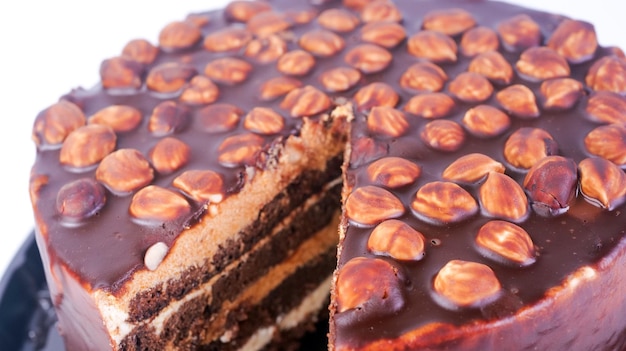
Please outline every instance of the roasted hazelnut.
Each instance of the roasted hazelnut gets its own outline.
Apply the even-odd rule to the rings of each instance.
[[[511,123],[509,116],[505,113],[497,108],[489,105],[479,105],[467,110],[462,120],[463,124],[469,132],[476,136],[486,138],[498,136],[508,129]]]
[[[516,84],[507,87],[499,91],[496,95],[496,99],[505,110],[514,115],[523,118],[534,118],[539,117],[540,113],[537,105],[535,95],[526,85]]]
[[[153,110],[148,123],[148,129],[154,136],[162,136],[172,134],[178,132],[184,128],[187,122],[189,111],[186,107],[181,105],[174,101],[165,101],[158,104]]]
[[[460,46],[460,50],[463,55],[470,57],[476,56],[476,55],[491,51],[497,51],[499,47],[499,40],[495,31],[487,27],[480,26],[480,27],[473,28],[464,33],[461,39]]]
[[[223,84],[232,85],[245,81],[252,70],[252,66],[248,62],[238,59],[230,57],[226,57],[217,59],[210,62],[205,66],[204,73],[212,80]]]
[[[190,170],[184,172],[173,180],[172,185],[197,202],[204,203],[218,203],[222,201],[226,195],[224,191],[222,176],[214,171],[208,170]]]
[[[302,76],[308,74],[312,70],[315,65],[315,58],[309,53],[303,50],[293,50],[282,55],[279,59],[277,63],[277,69],[282,73],[287,75]]]
[[[171,93],[180,90],[197,72],[192,66],[175,62],[168,62],[159,65],[150,70],[146,78],[146,85],[150,90],[162,93]]]
[[[605,57],[598,59],[590,68],[585,78],[586,84],[596,91],[607,91],[622,94],[626,93],[626,59],[623,59],[616,56],[605,56]]]
[[[148,156],[154,168],[161,174],[169,174],[179,169],[189,161],[191,153],[191,148],[183,142],[175,138],[167,137],[160,140],[150,151]]]
[[[76,129],[84,125],[86,121],[84,113],[77,105],[65,100],[61,100],[45,109],[38,114],[33,125],[32,138],[35,142],[38,148],[45,149],[60,147],[63,142],[70,133]]]
[[[354,98],[357,109],[361,111],[371,109],[372,107],[381,106],[395,107],[399,101],[399,97],[392,87],[386,83],[380,82],[374,82],[363,87],[355,93]]]
[[[397,137],[405,134],[409,127],[409,123],[405,114],[402,112],[389,106],[374,106],[367,117],[367,124],[368,128],[371,132],[385,135],[393,137]]]
[[[587,115],[590,120],[595,122],[611,124],[613,123],[620,124],[626,123],[626,98],[616,93],[605,91],[600,91],[592,94],[588,100],[586,108]]]
[[[129,209],[130,214],[136,219],[147,224],[158,223],[177,220],[189,215],[191,211],[191,207],[185,198],[176,192],[155,185],[151,185],[139,190],[133,197]]]
[[[271,10],[271,5],[265,1],[247,0],[236,0],[229,3],[224,10],[225,17],[229,20],[234,21],[241,22],[245,22],[249,21],[252,17],[259,13],[266,12]]]
[[[342,4],[346,7],[356,11],[360,11],[364,8],[369,4],[375,1],[380,1],[378,0],[342,0]]]
[[[116,194],[127,194],[147,185],[151,182],[154,176],[153,171],[145,157],[137,150],[132,149],[120,149],[111,153],[104,158],[96,170],[96,179]]]
[[[303,34],[298,41],[300,47],[314,55],[320,57],[327,57],[336,55],[339,52],[345,47],[345,42],[341,37],[327,30],[313,30]]]
[[[388,188],[397,188],[411,184],[420,176],[421,170],[419,166],[412,162],[399,157],[385,157],[372,162],[367,168],[367,174],[370,181],[375,184],[384,186]]]
[[[512,223],[499,220],[492,220],[483,225],[480,229],[476,237],[475,242],[479,251],[487,257],[497,262],[520,267],[528,266],[532,264],[536,261],[536,251],[532,240],[528,233],[522,228]]]
[[[318,23],[323,27],[330,30],[337,32],[349,32],[353,30],[358,26],[360,22],[358,18],[350,12],[342,9],[331,8],[323,11],[319,15],[317,19]]]
[[[430,11],[424,16],[423,23],[423,29],[438,31],[447,35],[454,36],[462,33],[476,25],[476,21],[470,13],[460,8],[451,8],[449,9],[441,9]]]
[[[587,201],[606,210],[611,211],[623,204],[626,199],[626,173],[613,163],[602,158],[588,158],[581,161],[578,166],[580,174],[580,189],[582,194]]]
[[[517,182],[507,175],[499,172],[489,172],[485,181],[479,188],[479,200],[483,214],[489,217],[502,219],[517,223],[524,221],[529,216],[529,205],[528,200],[522,188]]]
[[[361,34],[361,40],[387,48],[391,48],[395,47],[406,38],[406,33],[403,26],[399,24],[391,22],[373,22],[367,24],[361,28],[360,32]]]
[[[470,184],[475,183],[482,179],[491,172],[504,173],[505,168],[502,164],[483,154],[477,153],[470,153],[459,158],[449,165],[442,173],[442,178],[445,180]]]
[[[626,125],[622,124],[612,124],[598,127],[588,133],[584,140],[587,151],[593,155],[598,156],[610,161],[623,168],[626,167]]]
[[[509,62],[497,51],[487,51],[489,52],[482,53],[473,58],[469,65],[468,70],[470,72],[481,74],[496,84],[509,85],[513,78],[513,69]]]
[[[202,36],[200,29],[191,23],[183,21],[177,21],[169,24],[162,29],[159,35],[159,44],[162,49],[168,51],[172,51],[189,48],[199,42]]]
[[[549,80],[543,82],[540,88],[540,91],[543,102],[543,107],[547,109],[558,110],[568,109],[574,106],[583,95],[583,86],[581,82],[571,78],[558,78]]]
[[[460,222],[473,216],[478,212],[478,206],[475,199],[465,190],[455,183],[449,182],[435,181],[423,185],[417,192],[411,204],[411,208],[417,217],[429,223],[439,225],[446,225],[452,223]]]
[[[522,50],[539,45],[541,41],[541,31],[539,25],[529,16],[525,14],[520,14],[498,23],[497,30],[506,48],[511,51],[515,51]]]
[[[354,47],[345,55],[344,59],[346,63],[366,74],[370,74],[380,72],[388,67],[392,60],[392,54],[387,50],[374,44],[361,44]]]
[[[428,119],[435,119],[445,117],[451,113],[455,106],[455,102],[451,97],[444,93],[439,93],[426,93],[414,96],[407,103],[404,108],[405,111],[418,116]]]
[[[197,111],[197,118],[203,131],[210,133],[219,133],[233,130],[239,123],[240,118],[244,115],[244,111],[233,105],[224,103],[217,103],[204,107]]]
[[[332,103],[330,99],[326,94],[311,86],[306,86],[304,87],[293,90],[286,95],[280,106],[282,109],[287,110],[292,117],[298,117],[313,116],[326,111],[331,107]]]
[[[57,194],[56,201],[56,208],[58,213],[71,222],[75,222],[89,218],[98,213],[104,206],[106,202],[106,197],[105,188],[101,185],[91,178],[82,178],[63,185]]]
[[[135,129],[141,122],[143,113],[134,107],[125,105],[110,105],[98,111],[88,118],[88,122],[91,124],[105,125],[112,128],[116,132],[126,132]]]
[[[402,75],[400,79],[400,86],[408,92],[436,92],[441,90],[448,78],[448,77],[444,70],[432,63],[428,62],[419,62],[410,66]]]
[[[259,90],[259,96],[260,100],[265,101],[270,101],[278,98],[298,88],[302,87],[302,82],[295,78],[279,76],[280,77],[275,77],[268,80],[262,84]]]
[[[252,16],[247,22],[247,29],[257,37],[260,38],[265,38],[269,36],[283,32],[290,28],[293,24],[290,18],[286,14],[269,11],[263,11]]]
[[[224,167],[237,167],[243,165],[250,165],[254,164],[255,159],[261,150],[265,142],[263,138],[257,135],[250,133],[243,134],[235,135],[226,138],[218,148],[219,155],[218,160]]]
[[[536,163],[528,172],[523,182],[524,188],[530,198],[531,204],[536,213],[545,216],[554,216],[562,214],[568,211],[570,202],[575,198],[578,183],[577,166],[573,160],[560,156],[547,156]]]
[[[329,70],[321,74],[320,79],[321,83],[327,91],[332,92],[342,92],[350,89],[354,87],[361,80],[362,74],[357,70],[353,68],[347,67],[338,67]]]
[[[115,149],[117,138],[115,132],[108,126],[94,124],[80,127],[70,133],[63,143],[59,156],[59,160],[62,165],[77,169],[83,168],[95,165]]]
[[[282,38],[277,35],[270,35],[266,37],[255,39],[249,42],[244,52],[245,56],[252,59],[261,64],[268,64],[277,61],[287,50],[287,44]]]
[[[408,52],[415,57],[426,59],[435,62],[456,62],[457,58],[457,45],[450,37],[438,31],[422,30],[409,38],[407,45]]]
[[[144,39],[136,39],[132,40],[125,45],[122,51],[122,57],[131,60],[147,65],[152,63],[156,58],[158,54],[158,48],[153,45],[148,41]]]
[[[247,114],[244,120],[244,127],[250,131],[261,134],[274,134],[283,130],[284,126],[284,120],[282,116],[270,108],[264,107],[255,107]]]
[[[467,102],[482,102],[488,99],[493,92],[493,87],[487,78],[480,74],[469,72],[463,72],[450,82],[448,88],[451,93],[460,100]]]
[[[558,154],[558,145],[551,135],[543,129],[524,127],[515,131],[507,140],[504,147],[504,155],[506,159],[512,166],[523,169],[529,169],[540,160],[547,156]]]
[[[217,100],[219,96],[219,88],[208,78],[202,75],[198,75],[193,77],[186,87],[183,90],[180,96],[180,101],[192,105],[203,105],[211,103]]]
[[[417,261],[422,259],[425,254],[425,239],[422,233],[419,232],[407,224],[399,220],[392,219],[383,222],[374,228],[368,239],[367,246],[368,250],[377,255],[388,256],[397,260],[410,261]]]
[[[390,192],[380,187],[368,185],[355,189],[347,198],[345,204],[345,212],[350,222],[357,226],[366,227],[374,226],[385,220],[399,217],[405,213],[404,205],[398,198]]]
[[[123,90],[130,89],[132,90],[137,89],[142,86],[142,79],[141,77],[144,71],[144,67],[141,63],[122,57],[115,57],[103,61],[100,67],[100,75],[103,88],[108,89],[119,89]]]
[[[361,10],[361,18],[365,23],[378,22],[400,22],[402,19],[402,15],[398,8],[391,2],[384,0],[377,0],[369,3]]]
[[[205,49],[212,52],[221,52],[236,51],[241,49],[247,45],[252,39],[252,34],[244,28],[240,27],[228,27],[211,33],[206,36],[203,43]]]
[[[564,19],[558,26],[547,41],[547,46],[553,49],[570,62],[574,63],[578,63],[586,61],[592,58],[597,48],[598,44],[596,34],[593,25],[585,22],[568,19]]]
[[[435,120],[426,124],[420,133],[420,138],[422,141],[433,149],[445,152],[453,152],[459,149],[463,144],[465,140],[465,133],[458,123],[448,120]]]
[[[570,69],[566,60],[555,51],[547,47],[532,47],[523,52],[516,64],[516,68],[521,75],[532,80],[542,80],[554,78],[565,77],[570,75]]]
[[[456,310],[460,308],[474,308],[481,307],[497,299],[501,294],[502,289],[500,283],[492,269],[483,264],[473,262],[458,260],[452,260],[447,263],[437,274],[434,279],[433,286],[435,294],[435,300],[444,307],[452,310]]]

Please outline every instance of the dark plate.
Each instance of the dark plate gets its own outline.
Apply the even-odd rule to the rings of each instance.
[[[60,351],[64,350],[63,342],[56,329],[56,317],[51,302],[44,275],[43,268],[33,233],[31,233],[12,261],[7,271],[0,281],[0,349],[5,350],[36,351]],[[327,329],[327,321],[321,321],[318,325],[316,331],[306,335],[302,341],[302,350],[325,350],[327,343],[326,335]]]

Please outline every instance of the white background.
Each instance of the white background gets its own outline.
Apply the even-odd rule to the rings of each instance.
[[[159,30],[170,21],[183,19],[186,14],[224,6],[228,0],[191,0],[171,1],[117,0],[95,1],[56,0],[52,1],[1,1],[0,6],[0,276],[34,226],[28,193],[29,170],[34,160],[35,148],[31,138],[31,127],[37,113],[58,100],[60,96],[77,86],[90,87],[99,80],[98,71],[101,60],[119,54],[122,48],[130,39],[145,38],[156,44]],[[616,45],[626,49],[626,5],[618,0],[581,1],[577,0],[510,0],[515,3],[534,8],[567,15],[573,18],[586,20],[594,24],[601,46]]]

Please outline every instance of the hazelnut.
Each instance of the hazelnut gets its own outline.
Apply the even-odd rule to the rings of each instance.
[[[292,117],[298,117],[313,116],[326,111],[331,107],[332,103],[330,99],[326,94],[311,86],[306,86],[304,87],[293,90],[286,95],[280,106],[283,109],[287,110]]]
[[[132,90],[140,88],[142,84],[142,76],[144,71],[144,67],[141,63],[122,57],[115,57],[103,61],[100,67],[100,75],[103,88],[108,89],[132,89]]]
[[[337,32],[349,32],[353,30],[358,26],[360,22],[358,18],[350,12],[342,9],[327,9],[320,13],[317,19],[318,23],[323,27],[329,30]]]
[[[148,41],[144,39],[136,39],[127,43],[124,47],[122,51],[122,57],[131,60],[147,65],[151,64],[156,58],[158,54],[158,48],[153,45]]]
[[[460,222],[473,216],[478,212],[478,206],[475,199],[465,190],[455,183],[449,182],[435,181],[423,185],[417,192],[411,204],[411,208],[416,217],[429,223],[439,225],[445,225]]]
[[[378,73],[388,67],[392,60],[392,55],[388,50],[373,44],[361,44],[354,47],[345,55],[344,59],[346,63],[366,74]]]
[[[480,74],[469,72],[463,72],[450,82],[448,89],[457,98],[465,102],[482,102],[488,99],[493,92],[493,87],[487,78]]]
[[[367,5],[371,3],[380,0],[342,0],[342,2],[343,6],[356,11],[362,11]]]
[[[64,219],[68,219],[73,222],[89,218],[96,214],[106,204],[106,195],[105,190],[101,185],[91,178],[82,178],[63,185],[57,194],[56,201],[56,208],[58,213],[62,215]]]
[[[224,103],[217,103],[204,107],[197,111],[197,118],[200,124],[202,130],[208,133],[219,133],[233,130],[239,123],[240,118],[244,115],[244,111],[233,105]]]
[[[612,124],[598,127],[588,133],[584,140],[587,151],[593,155],[598,156],[610,161],[623,168],[626,166],[626,125],[622,124]]]
[[[361,28],[360,32],[361,34],[361,40],[387,48],[391,48],[395,47],[406,38],[406,33],[404,27],[399,24],[391,22],[373,22],[367,24]]]
[[[481,74],[496,84],[509,85],[513,78],[513,69],[508,61],[497,51],[487,51],[489,52],[482,53],[473,58],[469,65],[468,70],[470,72]]]
[[[536,128],[524,127],[515,131],[507,140],[504,147],[504,155],[506,159],[512,166],[523,169],[529,169],[540,160],[547,156],[558,154],[558,145],[549,133],[542,129]]]
[[[117,138],[115,132],[108,126],[94,124],[80,127],[71,132],[65,140],[60,151],[59,158],[60,164],[78,169],[94,165],[101,161],[105,156],[109,154],[115,149]]]
[[[277,63],[277,69],[282,73],[287,75],[302,76],[308,74],[312,70],[315,65],[315,59],[312,55],[305,51],[301,50],[294,50],[289,52],[288,52],[281,56]]]
[[[473,262],[458,260],[451,260],[438,272],[434,279],[433,286],[436,296],[435,300],[444,307],[452,310],[456,310],[460,308],[475,308],[484,306],[498,298],[501,294],[502,289],[500,283],[492,269],[483,264]]]
[[[435,120],[426,124],[420,133],[420,138],[422,141],[433,149],[445,152],[453,152],[458,150],[463,144],[465,140],[465,133],[458,123],[448,120]]]
[[[252,34],[244,28],[238,27],[228,27],[226,28],[213,32],[205,37],[203,44],[205,49],[211,52],[233,52],[241,49],[247,45],[252,39]]]
[[[405,303],[402,285],[402,278],[397,268],[384,260],[377,258],[356,257],[351,259],[338,269],[335,287],[335,298],[338,313],[354,310],[363,313],[380,313],[389,314],[401,310]]]
[[[153,171],[145,157],[137,150],[133,149],[120,149],[111,153],[104,158],[96,170],[96,179],[116,194],[127,194],[147,185],[151,182],[154,176]]]
[[[160,140],[150,151],[148,156],[154,168],[161,174],[169,174],[179,169],[189,161],[191,153],[191,148],[183,142],[175,138],[167,137]]]
[[[560,156],[547,156],[536,163],[528,172],[523,182],[523,185],[530,199],[533,209],[539,214],[545,216],[554,216],[559,215],[568,211],[570,202],[575,198],[578,183],[577,166],[575,162],[571,159]]]
[[[302,24],[307,24],[314,20],[318,15],[318,11],[315,9],[303,10],[287,10],[285,13],[288,19],[295,24],[299,25]]]
[[[520,84],[514,84],[503,89],[496,94],[496,99],[505,110],[514,115],[523,118],[534,118],[539,117],[540,113],[536,103],[536,99],[534,94],[527,86]]]
[[[174,179],[172,185],[197,202],[204,203],[220,203],[226,196],[223,185],[223,180],[221,175],[211,170],[189,170]]]
[[[601,91],[592,94],[589,99],[586,108],[587,115],[590,120],[595,122],[611,124],[613,123],[620,124],[626,123],[626,99],[622,96],[616,93],[605,91]]]
[[[244,120],[244,127],[250,131],[261,134],[265,134],[269,135],[278,133],[283,130],[285,122],[282,116],[270,108],[262,107],[255,107],[247,114]]]
[[[489,258],[497,262],[522,267],[528,266],[532,264],[536,261],[536,253],[534,245],[530,236],[524,229],[512,223],[499,220],[492,220],[483,225],[480,229],[476,237],[475,242],[479,251]]]
[[[32,138],[35,142],[38,148],[44,149],[60,147],[63,142],[70,133],[76,129],[84,125],[86,121],[84,113],[77,105],[65,100],[61,100],[45,109],[38,114],[33,125]]]
[[[580,189],[582,194],[587,201],[606,210],[611,211],[623,204],[626,199],[626,173],[613,163],[602,158],[588,158],[581,161],[578,166],[580,174]]]
[[[328,57],[336,55],[339,52],[345,47],[345,42],[341,37],[327,30],[316,29],[305,33],[301,36],[298,42],[300,47],[314,55],[320,57]]]
[[[244,134],[234,135],[226,138],[218,148],[219,153],[218,160],[224,167],[235,167],[243,165],[252,165],[265,143],[265,140],[260,136],[250,133],[246,133]]]
[[[428,62],[419,62],[410,66],[402,75],[400,79],[400,86],[408,92],[436,92],[441,90],[448,78],[448,77],[444,70],[432,63]]]
[[[170,221],[178,220],[190,214],[191,208],[187,200],[176,192],[154,185],[150,185],[138,191],[132,198],[129,210],[130,214],[136,219],[142,222],[150,223]]]
[[[146,85],[148,89],[161,93],[171,93],[180,90],[197,72],[192,66],[175,62],[168,62],[158,65],[150,70],[146,78]]]
[[[395,107],[399,101],[399,97],[392,87],[386,83],[380,82],[374,82],[363,87],[356,92],[354,96],[354,100],[356,104],[357,109],[361,111],[371,109],[372,107],[381,106]]]
[[[570,69],[566,60],[555,51],[547,47],[532,47],[523,52],[516,64],[516,68],[521,75],[532,80],[541,80],[569,76],[570,74]]]
[[[426,93],[414,96],[407,103],[404,108],[405,111],[418,116],[429,119],[435,119],[447,116],[451,113],[455,106],[455,102],[451,97],[444,93],[434,92],[436,93]]]
[[[134,107],[125,105],[110,105],[98,111],[88,118],[88,122],[91,124],[105,125],[111,128],[116,132],[126,132],[134,129],[142,122],[142,113]]]
[[[488,138],[500,135],[510,127],[511,122],[509,116],[497,108],[489,105],[478,105],[467,110],[462,120],[463,124],[469,132],[478,137]]]
[[[422,30],[409,38],[407,45],[408,53],[416,57],[426,59],[435,62],[456,62],[457,58],[457,46],[453,39],[441,32],[428,30]]]
[[[169,24],[162,29],[159,35],[159,44],[162,49],[168,51],[174,51],[189,48],[193,46],[198,42],[199,42],[202,36],[200,29],[191,23],[183,21],[176,21]]]
[[[475,183],[482,179],[491,172],[504,173],[505,168],[502,164],[483,154],[477,153],[470,153],[459,158],[449,165],[442,173],[442,178],[445,180],[470,184]]]
[[[214,81],[229,85],[234,85],[245,81],[252,70],[252,66],[248,62],[238,59],[230,57],[225,57],[213,60],[206,65],[204,71],[205,75]]]
[[[274,62],[280,58],[287,50],[287,44],[282,38],[276,35],[272,35],[262,38],[254,39],[248,43],[244,52],[245,56],[250,58],[261,64],[266,64]]]
[[[320,79],[321,83],[328,92],[342,92],[350,89],[354,87],[360,81],[362,76],[360,72],[354,68],[346,67],[338,67],[329,70],[321,74]]]
[[[147,249],[144,258],[144,264],[147,269],[151,271],[155,271],[161,263],[169,251],[169,247],[165,243],[161,242],[157,242],[151,246]]]
[[[245,22],[249,21],[252,17],[259,13],[266,12],[271,10],[271,5],[265,1],[249,0],[236,0],[229,3],[224,10],[225,17],[229,20],[239,22]]]
[[[623,59],[616,56],[605,56],[605,57],[598,59],[590,68],[585,78],[586,84],[596,91],[608,91],[620,94],[626,93],[626,59]]]
[[[247,22],[247,29],[257,37],[260,38],[265,38],[269,36],[283,32],[290,28],[293,24],[287,15],[271,11],[263,11],[252,16]]]
[[[503,21],[497,25],[497,30],[506,48],[511,51],[515,51],[522,50],[539,45],[541,40],[541,31],[539,25],[529,16],[525,14],[520,14]]]
[[[405,211],[404,206],[398,198],[390,192],[377,186],[368,185],[355,189],[347,198],[345,204],[345,212],[350,222],[357,226],[364,227],[370,227],[378,224],[385,220],[399,217],[403,215]]]
[[[521,186],[514,180],[507,175],[497,172],[489,172],[485,181],[479,188],[479,199],[483,213],[489,217],[498,218],[517,223],[524,221],[529,216],[529,207],[528,200]]]
[[[401,221],[392,219],[383,222],[374,228],[368,239],[367,246],[369,251],[377,255],[388,256],[397,260],[410,261],[417,261],[422,259],[425,254],[425,239],[422,233],[419,232],[407,224]]]
[[[402,14],[395,5],[391,2],[384,0],[378,0],[368,3],[361,11],[361,18],[365,23],[378,22],[400,22],[402,19]]]
[[[568,19],[564,19],[555,30],[547,42],[547,46],[553,49],[562,56],[566,58],[569,62],[578,63],[586,61],[592,58],[598,46],[596,34],[593,25],[585,22]]]
[[[541,84],[540,91],[543,102],[543,106],[545,109],[558,110],[568,109],[574,106],[583,95],[583,84],[576,80],[571,78],[557,78],[545,81]]]
[[[202,75],[198,75],[193,77],[186,87],[183,90],[180,96],[180,101],[192,105],[203,105],[211,103],[217,100],[219,96],[219,88],[208,78]]]
[[[368,128],[371,132],[386,135],[393,137],[397,137],[405,134],[409,127],[409,123],[404,113],[392,107],[386,106],[374,106],[367,117],[367,124]]]
[[[372,162],[367,168],[367,174],[370,181],[375,184],[389,188],[397,188],[414,183],[421,173],[420,167],[414,163],[405,159],[398,157],[385,157]]]
[[[438,31],[450,36],[454,36],[462,33],[475,26],[476,25],[476,21],[470,13],[460,8],[452,8],[448,9],[444,9],[432,10],[425,15],[423,21],[423,29]]]
[[[174,101],[164,101],[155,106],[148,122],[148,129],[154,136],[162,136],[172,134],[178,132],[183,129],[187,122],[189,111],[186,107],[181,105]]]
[[[262,84],[259,90],[259,98],[263,101],[270,101],[282,96],[286,94],[295,89],[302,87],[302,82],[295,78],[279,76],[280,77],[275,77],[268,80]]]
[[[463,34],[460,44],[460,50],[462,54],[469,57],[473,57],[479,54],[491,51],[497,51],[499,47],[499,40],[495,31],[487,27],[480,26],[470,29]]]

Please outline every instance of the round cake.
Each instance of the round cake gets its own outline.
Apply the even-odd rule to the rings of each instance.
[[[329,319],[329,350],[624,350],[626,344],[626,134],[626,58],[620,48],[599,46],[593,24],[499,2],[478,0],[275,0],[271,1],[234,1],[222,10],[194,14],[164,26],[157,43],[132,39],[118,55],[104,60],[100,68],[101,83],[90,89],[77,88],[37,115],[32,132],[38,150],[30,189],[37,226],[37,240],[66,347],[71,350],[248,350],[296,348],[300,337],[320,318]]]

